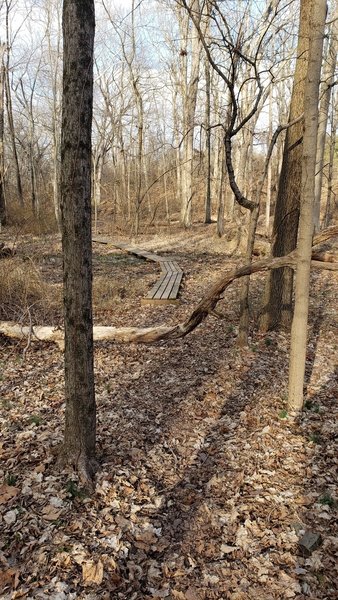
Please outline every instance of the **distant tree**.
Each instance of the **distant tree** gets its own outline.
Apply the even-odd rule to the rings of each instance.
[[[4,91],[5,73],[5,69],[3,59],[5,48],[5,44],[0,44],[0,229],[1,231],[1,226],[6,224],[6,216],[5,195],[4,172]]]
[[[332,201],[336,195],[333,190],[334,184],[334,162],[336,150],[337,134],[337,123],[338,101],[337,91],[334,92],[331,105],[330,118],[331,123],[330,126],[329,161],[327,179],[327,190],[325,210],[323,224],[324,228],[329,226],[331,222],[333,209],[333,203]]]
[[[303,405],[303,393],[307,340],[307,333],[311,255],[314,226],[314,210],[317,138],[319,114],[318,108],[320,80],[323,49],[323,42],[327,4],[326,0],[313,0],[309,3],[310,7],[309,54],[304,99],[305,108],[302,169],[300,215],[299,238],[297,246],[297,267],[295,283],[295,306],[291,332],[290,368],[289,379],[289,412],[300,412]]]
[[[181,76],[180,87],[180,92],[182,97],[183,127],[183,131],[180,181],[181,187],[181,224],[188,229],[192,224],[192,205],[193,197],[195,192],[193,183],[194,163],[193,165],[194,145],[195,117],[200,73],[202,49],[200,38],[192,23],[189,18],[189,13],[194,15],[194,23],[200,24],[201,20],[201,12],[199,0],[189,0],[181,4],[188,10],[182,11],[179,6],[178,10],[180,37],[183,45],[180,55],[180,72]],[[188,54],[191,54],[191,62],[188,66]]]
[[[84,482],[91,483],[95,470],[96,412],[94,384],[93,359],[92,286],[91,214],[91,136],[93,93],[93,49],[95,25],[94,0],[63,0],[63,82],[61,150],[61,210],[64,282],[65,360],[65,392],[66,406],[64,444],[61,458],[76,468]]]
[[[5,99],[7,118],[7,122],[10,135],[13,156],[14,168],[16,175],[17,198],[21,206],[23,206],[24,202],[22,182],[21,172],[19,162],[17,147],[17,142],[13,114],[12,92],[10,82],[10,56],[12,47],[12,43],[10,25],[10,12],[14,5],[9,0],[5,0],[5,19],[6,51],[4,79]]]
[[[331,100],[331,92],[335,82],[335,73],[337,61],[338,41],[338,1],[333,2],[334,11],[331,16],[331,22],[328,33],[328,43],[323,70],[319,110],[319,121],[317,147],[317,160],[315,190],[314,219],[315,232],[318,232],[320,228],[320,215],[324,160],[326,145],[328,120]]]

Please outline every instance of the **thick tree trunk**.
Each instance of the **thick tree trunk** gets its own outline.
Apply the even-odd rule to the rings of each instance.
[[[63,11],[64,56],[61,153],[61,194],[62,240],[64,263],[65,366],[65,385],[66,407],[63,459],[76,467],[85,482],[90,482],[95,470],[96,409],[95,404],[93,364],[92,299],[91,206],[91,133],[93,90],[93,49],[95,22],[93,0],[64,0]]]
[[[318,106],[323,43],[327,5],[326,0],[312,0],[311,5],[309,57],[304,99],[306,108],[304,119],[304,128],[300,217],[299,239],[297,249],[297,267],[295,285],[295,307],[292,325],[291,337],[289,385],[288,407],[290,413],[302,411],[303,402],[303,391],[306,355],[309,294],[312,242],[314,225],[313,218],[316,165],[316,156],[318,121]]]
[[[287,130],[284,148],[282,167],[280,175],[272,235],[272,253],[274,257],[286,255],[296,247],[299,215],[302,151],[303,121],[299,121]],[[264,297],[261,321],[260,325],[264,331],[278,326],[285,328],[290,328],[292,313],[293,273],[290,268],[271,272],[268,280]],[[307,69],[309,34],[310,0],[302,0],[301,5],[296,67],[289,116],[289,122],[294,121],[304,112],[304,88]]]

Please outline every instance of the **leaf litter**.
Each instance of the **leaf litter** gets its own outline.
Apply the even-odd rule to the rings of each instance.
[[[0,387],[1,400],[0,475],[0,598],[7,600],[18,598],[60,600],[77,598],[141,600],[166,598],[179,600],[338,599],[337,464],[337,397],[338,393],[337,322],[338,275],[315,272],[312,277],[310,336],[307,359],[305,412],[298,423],[287,419],[286,398],[289,340],[286,334],[273,332],[263,336],[252,329],[249,347],[240,351],[236,346],[236,327],[238,320],[238,283],[228,290],[220,307],[225,319],[209,319],[197,330],[180,342],[148,346],[101,343],[95,347],[96,390],[98,409],[98,457],[101,463],[94,496],[87,496],[73,472],[56,468],[56,457],[63,434],[63,357],[53,345],[33,343],[23,355],[26,344],[1,340]],[[119,264],[106,260],[107,249],[96,249],[96,263],[100,277],[113,277],[119,291],[112,302],[97,308],[97,324],[148,325],[180,320],[224,267],[224,257],[210,248],[194,250],[187,245],[174,254],[186,274],[179,306],[140,306],[140,298],[156,278],[153,267],[141,261]],[[41,268],[45,278],[58,279],[54,262],[46,261],[49,251],[46,240]],[[254,276],[252,290],[254,305],[258,303],[264,280],[262,275]],[[299,542],[306,537],[309,549]]]

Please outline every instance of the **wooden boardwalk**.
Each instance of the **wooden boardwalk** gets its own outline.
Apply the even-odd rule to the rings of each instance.
[[[178,302],[178,297],[180,286],[183,276],[183,271],[175,261],[169,260],[165,257],[135,247],[125,242],[117,242],[104,238],[94,237],[93,242],[108,244],[141,258],[155,262],[160,264],[162,274],[159,279],[148,293],[146,297],[141,300],[142,304],[171,303]]]

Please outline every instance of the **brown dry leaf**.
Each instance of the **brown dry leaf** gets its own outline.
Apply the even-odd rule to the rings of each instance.
[[[13,568],[10,568],[0,571],[0,590],[4,589],[7,586],[11,585],[12,589],[16,589],[18,585],[19,579],[19,571]]]
[[[93,561],[87,561],[82,564],[82,571],[83,583],[86,585],[90,585],[93,583],[97,584],[101,584],[103,579],[103,565],[100,560],[96,563]]]
[[[49,521],[53,521],[58,519],[62,511],[57,509],[53,506],[49,504],[44,507],[42,511],[42,515],[45,520]]]
[[[11,499],[17,496],[20,492],[19,488],[17,488],[13,486],[6,485],[2,485],[0,488],[0,505],[5,504]]]
[[[68,553],[64,552],[61,552],[57,554],[55,561],[55,563],[61,567],[66,568],[70,567],[71,563],[72,563],[71,558],[71,557]]]
[[[186,600],[186,596],[183,592],[176,590],[172,590],[171,593],[173,597],[179,600]]]
[[[221,552],[224,554],[229,554],[237,550],[237,547],[235,546],[231,546],[226,544],[222,544],[221,547]]]
[[[188,600],[201,600],[201,594],[200,594],[198,589],[193,586],[192,586],[188,588],[185,593],[185,599]]]
[[[145,531],[138,533],[134,536],[137,541],[143,542],[142,543],[149,546],[153,544],[157,543],[158,539],[155,534],[151,531]]]

